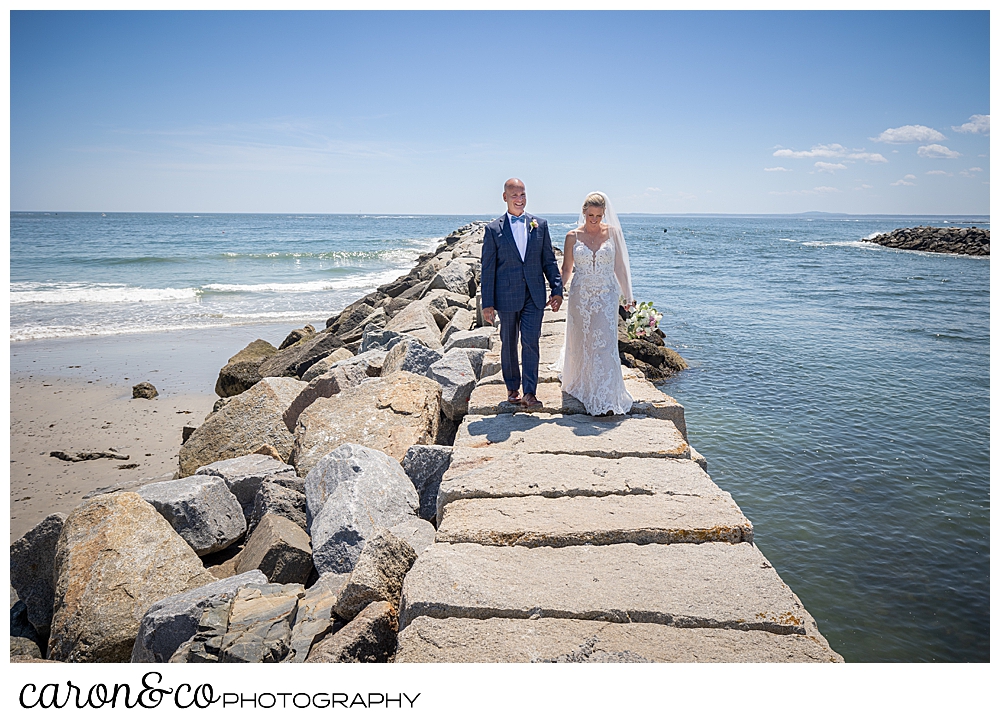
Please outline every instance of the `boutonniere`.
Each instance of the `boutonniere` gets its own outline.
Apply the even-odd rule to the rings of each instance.
[[[532,219],[529,225],[529,229],[534,230],[538,228],[538,224],[536,219]]]

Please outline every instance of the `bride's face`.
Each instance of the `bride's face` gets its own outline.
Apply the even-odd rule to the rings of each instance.
[[[584,211],[585,220],[587,228],[591,230],[597,230],[600,228],[600,224],[604,216],[604,210],[597,206],[588,206]]]

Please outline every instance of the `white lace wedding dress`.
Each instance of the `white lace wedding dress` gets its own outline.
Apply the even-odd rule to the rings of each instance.
[[[577,238],[573,244],[573,267],[567,301],[567,325],[563,350],[560,359],[562,389],[582,402],[589,415],[624,414],[630,411],[633,401],[625,386],[622,375],[617,340],[619,297],[621,287],[630,289],[627,264],[616,251],[615,238],[609,238],[595,253]]]

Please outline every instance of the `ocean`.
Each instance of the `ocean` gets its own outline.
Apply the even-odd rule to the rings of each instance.
[[[692,366],[659,386],[685,406],[691,444],[707,457],[712,479],[730,493],[755,525],[755,542],[811,612],[834,649],[850,661],[989,661],[989,259],[886,249],[863,241],[875,233],[916,225],[990,225],[987,217],[813,216],[623,216],[636,296],[661,310],[667,340]],[[425,216],[57,213],[11,213],[10,339],[12,356],[43,342],[127,344],[206,329],[252,341],[254,329],[317,325],[361,295],[409,270],[417,257],[454,229],[482,216]],[[575,224],[575,215],[548,215],[555,243]]]

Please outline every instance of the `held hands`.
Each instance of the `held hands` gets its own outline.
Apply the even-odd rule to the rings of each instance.
[[[546,307],[551,308],[553,312],[557,312],[561,306],[563,299],[562,295],[553,295],[546,304]]]
[[[491,326],[495,324],[494,323],[496,316],[495,307],[487,307],[482,309],[483,318],[486,324]]]

